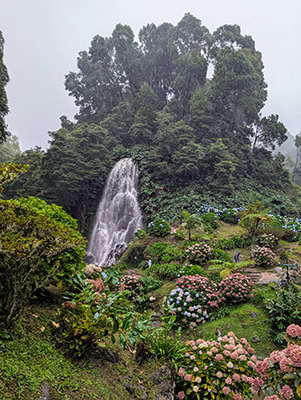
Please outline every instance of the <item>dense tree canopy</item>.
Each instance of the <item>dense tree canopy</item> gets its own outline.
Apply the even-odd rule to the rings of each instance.
[[[79,52],[78,71],[66,75],[65,86],[79,108],[75,122],[69,121],[65,116],[61,116],[61,129],[51,133],[50,148],[45,152],[37,148],[24,153],[16,160],[31,165],[27,172],[7,188],[7,196],[37,195],[48,201],[58,203],[79,220],[81,229],[88,230],[89,220],[95,211],[106,178],[112,165],[122,157],[131,156],[138,162],[141,176],[141,199],[144,210],[157,211],[154,198],[160,198],[160,205],[172,200],[172,196],[179,198],[179,192],[189,193],[190,199],[210,193],[225,201],[232,197],[238,200],[237,191],[257,192],[269,190],[288,193],[293,191],[288,173],[284,168],[284,160],[281,156],[273,157],[272,149],[286,140],[286,129],[276,114],[262,118],[261,111],[267,98],[267,86],[264,79],[262,57],[251,36],[243,35],[238,25],[223,25],[211,34],[199,19],[187,13],[176,26],[169,23],[145,25],[140,31],[137,40],[130,26],[118,24],[110,37],[94,36],[88,50]]]

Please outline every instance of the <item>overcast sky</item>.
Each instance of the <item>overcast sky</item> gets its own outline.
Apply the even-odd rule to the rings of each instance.
[[[265,77],[268,85],[268,100],[264,110],[265,114],[278,113],[281,120],[293,135],[301,131],[300,105],[301,101],[301,53],[300,49],[301,27],[301,0],[162,0],[0,0],[0,26],[5,38],[5,60],[11,80],[7,88],[10,112],[7,121],[11,132],[19,136],[22,150],[38,145],[46,148],[48,139],[47,132],[55,130],[60,126],[59,117],[64,114],[72,118],[76,111],[73,100],[64,89],[64,76],[70,71],[76,71],[76,60],[79,51],[87,49],[94,35],[109,36],[117,23],[129,24],[136,34],[143,25],[153,22],[158,24],[168,21],[176,25],[187,11],[201,19],[204,25],[212,32],[218,27],[225,24],[237,24],[241,26],[243,34],[250,34],[256,42],[256,47],[263,55]]]

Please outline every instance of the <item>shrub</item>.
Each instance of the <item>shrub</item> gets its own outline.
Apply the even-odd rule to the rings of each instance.
[[[118,261],[118,264],[130,264],[135,266],[139,264],[144,258],[144,252],[146,248],[147,244],[135,241],[131,243],[126,251],[121,257]]]
[[[185,253],[183,250],[179,249],[168,243],[164,242],[157,242],[151,247],[150,252],[151,257],[153,262],[156,263],[168,263],[174,261],[178,261],[178,262],[182,261],[185,257]]]
[[[288,344],[286,348],[280,351],[278,350],[271,353],[269,357],[256,363],[256,371],[260,377],[253,382],[252,391],[254,394],[267,395],[266,400],[270,399],[281,400],[298,399],[301,395],[301,348],[300,344],[301,334],[301,326],[292,323],[286,330]]]
[[[177,230],[176,229],[175,235],[176,239],[181,241],[184,240],[185,240],[185,233],[183,231]]]
[[[221,220],[227,223],[232,224],[237,224],[239,221],[239,217],[237,211],[232,208],[227,208],[229,209],[224,208],[220,213],[219,215],[220,219]]]
[[[179,327],[175,333],[176,334],[172,334],[176,317],[174,316],[169,316],[168,320],[163,322],[163,323],[160,327],[155,329],[147,336],[146,341],[147,345],[149,346],[152,353],[158,358],[162,358],[168,361],[171,361],[175,363],[183,360],[186,348],[186,344],[181,341],[181,330]]]
[[[153,221],[148,224],[148,228],[147,231],[152,235],[158,237],[163,237],[167,235],[171,232],[171,228],[167,221],[159,217],[156,217]]]
[[[193,245],[186,250],[186,253],[190,262],[197,264],[203,264],[207,262],[212,256],[212,248],[208,245],[203,242],[198,244]]]
[[[135,237],[138,239],[142,239],[146,237],[146,232],[144,230],[140,229],[141,230],[136,230],[135,233]]]
[[[171,263],[169,264],[154,264],[150,267],[147,270],[147,275],[151,275],[152,274],[159,278],[159,279],[166,280],[172,280],[176,278],[178,274],[182,267],[182,266],[178,264]]]
[[[268,268],[272,267],[274,263],[274,259],[275,255],[270,248],[264,247],[254,246],[252,250],[251,251],[251,256],[255,261],[255,265],[258,267]]]
[[[79,233],[75,233],[74,229],[52,219],[46,212],[42,212],[30,205],[24,205],[14,200],[0,200],[0,300],[0,324],[10,325],[18,318],[34,289],[47,286],[56,277],[59,281],[62,276],[70,278],[76,269],[76,263],[70,271],[69,266],[64,271],[64,263],[62,258],[59,262],[59,255],[70,254],[74,257],[72,262],[79,258],[79,270],[81,265],[80,255],[74,250],[84,248],[85,241]],[[58,273],[62,275],[57,277]]]
[[[119,286],[119,290],[123,291],[124,290],[128,291],[130,292],[127,297],[131,300],[135,301],[137,297],[141,295],[143,291],[143,286],[140,280],[140,277],[136,275],[125,275],[120,279]]]
[[[233,260],[231,256],[225,251],[219,248],[214,248],[212,252],[212,259],[215,260],[219,260],[228,262],[232,262]]]
[[[235,399],[240,400],[253,397],[250,390],[256,376],[255,367],[257,360],[253,349],[243,337],[240,342],[231,331],[227,336],[222,337],[220,341],[206,341],[202,339],[195,341],[190,341],[188,348],[185,354],[185,361],[181,363],[177,373],[178,377],[177,393],[178,399]]]
[[[235,304],[245,302],[249,300],[251,296],[252,292],[254,288],[254,282],[246,276],[239,273],[235,273],[230,275],[223,279],[219,285],[218,290],[218,294],[220,298],[224,301],[230,304]]]
[[[208,275],[206,270],[200,266],[198,265],[186,265],[184,268],[184,275],[199,275],[205,277]]]
[[[258,238],[256,244],[261,247],[266,247],[271,249],[275,247],[278,243],[278,237],[270,233],[264,233],[264,234],[259,237]]]
[[[212,229],[216,229],[218,226],[218,217],[215,213],[211,212],[208,212],[202,215],[202,220],[203,220],[205,224],[209,225]]]
[[[142,290],[144,294],[146,294],[155,290],[161,286],[162,286],[162,282],[159,280],[155,279],[152,277],[150,276],[146,276],[148,277],[141,277],[139,280],[139,281],[142,285]]]
[[[219,304],[216,292],[216,285],[211,283],[208,279],[198,275],[193,276],[184,276],[178,279],[176,289],[172,290],[167,301],[171,313],[175,315],[177,323],[184,326],[189,326],[190,330],[194,328],[199,324],[203,323],[210,317],[210,313],[216,310]]]
[[[294,323],[301,325],[301,293],[298,289],[292,286],[287,290],[283,289],[276,292],[275,298],[270,300],[266,302],[265,307],[268,313],[270,320],[272,324],[272,328],[275,334],[274,337],[274,341],[278,342],[283,343],[283,332],[285,331],[286,327]]]
[[[80,357],[86,352],[88,348],[95,344],[97,340],[105,336],[109,333],[114,333],[119,329],[113,328],[116,318],[115,313],[111,308],[115,301],[123,295],[121,291],[113,294],[107,291],[100,293],[95,290],[92,284],[78,276],[74,281],[79,291],[76,293],[69,294],[68,299],[58,311],[56,316],[57,321],[52,322],[55,328],[54,335],[55,339],[59,344],[63,345],[67,351]]]

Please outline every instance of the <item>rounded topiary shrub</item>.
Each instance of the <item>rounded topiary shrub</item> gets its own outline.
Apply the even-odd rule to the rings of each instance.
[[[256,378],[255,366],[257,361],[254,350],[248,343],[246,339],[238,340],[232,331],[228,335],[221,338],[217,341],[206,341],[202,339],[195,341],[190,341],[184,360],[178,369],[177,390],[177,398],[190,400],[205,399],[232,399],[241,400],[254,397],[251,391],[251,386]]]
[[[252,294],[254,287],[254,283],[251,279],[240,273],[235,273],[228,276],[220,282],[218,289],[218,295],[222,300],[224,302],[231,304],[243,303],[249,300]]]
[[[209,261],[212,257],[212,253],[213,251],[211,247],[204,242],[190,246],[186,251],[187,256],[190,262],[194,264],[200,264],[200,265],[204,264]]]

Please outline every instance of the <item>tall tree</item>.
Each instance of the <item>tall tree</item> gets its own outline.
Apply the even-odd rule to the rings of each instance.
[[[275,150],[276,145],[281,146],[287,139],[287,134],[286,136],[287,131],[286,127],[279,120],[279,116],[273,114],[267,117],[260,118],[256,124],[255,133],[254,132],[253,152],[259,142],[265,147],[271,150]]]
[[[8,72],[3,60],[4,56],[4,38],[2,33],[0,30],[0,143],[4,141],[7,137],[9,135],[5,121],[5,116],[9,113],[8,102],[5,88],[9,81],[9,77]]]

